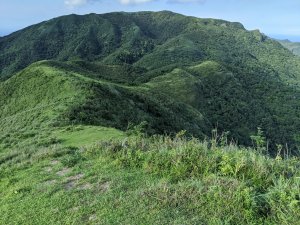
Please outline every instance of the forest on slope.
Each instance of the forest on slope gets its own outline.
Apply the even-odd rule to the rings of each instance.
[[[4,97],[0,101],[2,122],[16,114],[49,100],[60,112],[54,125],[78,123],[76,124],[101,125],[126,130],[129,124],[137,124],[148,121],[148,134],[163,133],[171,134],[183,130],[196,137],[203,138],[210,135],[212,130],[217,128],[220,133],[229,131],[229,138],[242,145],[253,145],[249,136],[254,135],[258,127],[262,128],[270,146],[270,153],[275,153],[277,144],[283,145],[296,153],[299,145],[300,115],[299,89],[300,77],[300,60],[280,44],[257,31],[247,31],[241,24],[218,20],[189,17],[167,11],[155,12],[93,14],[82,16],[74,15],[64,16],[34,25],[4,37],[0,38],[0,74],[1,78],[0,89]],[[71,90],[62,92],[73,100],[68,104],[62,99],[56,102],[54,95],[62,88],[62,83],[36,90],[31,82],[33,78],[45,82],[45,76],[51,82],[57,80],[80,80]],[[46,97],[31,104],[38,95]],[[39,68],[39,65],[47,65],[47,69]],[[30,64],[42,60],[49,60],[36,64]],[[18,90],[18,95],[14,92],[7,90]]]
[[[188,17],[167,11],[157,12],[117,13],[64,16],[40,23],[0,38],[0,224],[298,224],[300,219],[299,147],[300,143],[300,59],[276,41],[259,32],[246,30],[242,24],[219,20]]]

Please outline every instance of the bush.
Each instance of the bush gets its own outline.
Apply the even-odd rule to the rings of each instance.
[[[78,148],[73,148],[69,147],[69,151],[67,153],[61,160],[62,164],[67,167],[73,167],[77,164],[85,159],[82,154]]]

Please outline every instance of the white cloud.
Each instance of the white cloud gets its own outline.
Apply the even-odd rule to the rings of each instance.
[[[88,3],[89,2],[91,1],[89,0],[65,0],[65,5],[71,7],[75,7],[84,5]]]
[[[168,3],[203,3],[207,0],[115,0],[113,1],[117,1],[121,4],[126,5],[133,5],[137,4],[146,3],[157,1],[164,1]],[[85,5],[89,3],[98,2],[102,1],[100,0],[65,0],[65,5],[69,7],[77,7]],[[114,0],[110,0],[112,1]]]
[[[65,0],[65,5],[69,7],[77,7],[85,5],[89,3],[98,2],[102,1],[100,0]],[[121,4],[126,5],[130,5],[144,3],[155,1],[156,0],[116,0]]]
[[[119,0],[120,3],[123,4],[127,5],[131,4],[135,4],[151,2],[157,1],[155,0]],[[206,0],[166,0],[167,3],[202,3],[206,2]],[[156,0],[158,1],[162,1],[164,0]]]
[[[202,3],[206,2],[206,0],[168,0],[169,3]]]
[[[151,2],[154,0],[119,0],[120,3],[126,5],[133,4],[137,4]]]

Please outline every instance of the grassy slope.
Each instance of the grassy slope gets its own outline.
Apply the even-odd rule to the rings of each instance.
[[[197,77],[211,78],[225,73],[218,63],[210,61],[181,70],[176,69],[172,72],[153,79],[140,87],[115,84],[100,77],[96,78],[88,73],[76,73],[53,65],[54,62],[43,62],[31,66],[2,84],[2,94],[7,94],[2,109],[2,144],[0,148],[0,223],[7,224],[29,223],[34,224],[82,223],[93,224],[147,223],[152,224],[189,224],[193,223],[216,224],[222,223],[233,224],[296,224],[299,220],[299,158],[292,158],[282,149],[283,159],[279,157],[274,159],[261,155],[255,150],[239,148],[233,145],[227,146],[221,141],[222,147],[218,147],[214,140],[207,143],[196,140],[186,141],[179,136],[175,139],[157,136],[152,138],[132,137],[126,138],[122,132],[115,129],[95,126],[77,125],[67,125],[71,122],[83,124],[98,123],[97,119],[106,118],[94,116],[86,111],[97,105],[89,104],[104,98],[101,89],[116,104],[138,100],[135,95],[153,88],[153,95],[163,85],[166,94],[171,94],[176,100],[193,102],[193,98],[185,99],[185,93],[172,92],[174,86],[191,87],[198,82]],[[70,110],[73,106],[79,111],[72,121]],[[85,112],[89,117],[92,121],[85,121]],[[21,113],[23,120],[16,120]],[[43,84],[52,89],[43,88]],[[24,91],[32,95],[23,95]],[[16,121],[16,128],[11,122]],[[7,87],[15,87],[14,91]],[[80,108],[83,104],[89,106]],[[115,114],[122,118],[122,114]],[[19,128],[18,132],[12,131]]]
[[[0,172],[0,224],[18,224],[22,223],[39,224],[80,224],[84,223],[91,224],[218,224],[297,224],[299,220],[299,162],[298,158],[280,159],[272,159],[249,149],[240,149],[232,145],[228,146],[217,147],[213,144],[208,147],[208,143],[202,143],[196,140],[186,141],[180,138],[174,139],[167,137],[145,138],[130,137],[124,140],[116,140],[101,142],[92,146],[77,148],[69,148],[58,145],[54,145],[43,148],[35,147],[34,153],[24,146],[25,151],[21,155],[1,156]]]
[[[180,102],[176,102],[167,96],[156,96],[148,95],[149,91],[147,87],[130,86],[123,84],[113,83],[109,80],[105,80],[105,73],[101,78],[101,73],[97,73],[98,77],[94,77],[94,73],[80,69],[75,70],[69,67],[69,65],[50,61],[43,61],[32,65],[25,69],[15,76],[0,84],[0,92],[3,97],[0,101],[1,145],[4,148],[15,147],[30,137],[41,138],[53,142],[57,141],[54,136],[52,141],[47,137],[47,133],[60,128],[59,127],[75,124],[90,125],[98,125],[108,127],[113,127],[125,130],[130,123],[137,124],[148,120],[150,133],[159,132],[176,132],[183,129],[202,137],[205,126],[205,122],[201,114],[190,106]],[[94,132],[91,127],[89,133]]]
[[[38,63],[29,67],[12,78],[0,84],[0,92],[2,97],[0,101],[0,122],[1,142],[0,146],[5,147],[11,147],[17,145],[29,137],[39,136],[43,129],[47,129],[53,125],[58,119],[69,107],[77,102],[79,103],[84,100],[83,91],[79,89],[74,79],[68,75],[60,71],[50,67],[48,67],[42,63]]]
[[[54,138],[58,139],[63,146],[70,147],[79,147],[87,145],[91,145],[98,141],[108,140],[111,139],[124,138],[124,134],[120,131],[112,128],[103,127],[99,126],[85,126],[79,125],[81,126],[69,126],[62,129],[56,129],[52,134]]]
[[[277,42],[268,38],[258,31],[246,31],[241,24],[219,20],[194,18],[164,11],[165,12],[113,13],[99,15],[93,14],[83,16],[71,15],[53,19],[21,30],[0,40],[0,59],[1,77],[4,79],[35,61],[43,59],[68,60],[68,64],[56,62],[53,66],[64,71],[91,78],[90,80],[85,79],[85,90],[92,93],[81,108],[75,107],[68,116],[73,122],[109,126],[125,130],[129,121],[138,124],[145,119],[151,124],[150,133],[176,132],[182,129],[186,129],[195,136],[209,135],[211,130],[216,127],[222,131],[230,131],[230,136],[244,145],[252,144],[249,138],[259,126],[263,128],[274,150],[279,142],[296,151],[299,144],[299,100],[300,60]],[[221,69],[209,77],[212,66],[206,62],[214,62]],[[191,67],[202,65],[200,73]],[[174,86],[165,84],[173,80]],[[25,46],[23,39],[28,40]]]
[[[53,20],[0,39],[2,74],[10,74],[39,59],[76,60],[65,63],[46,61],[33,64],[0,84],[0,110],[0,224],[53,224],[64,223],[117,224],[122,223],[201,224],[297,224],[299,220],[299,158],[291,158],[286,148],[277,147],[283,157],[271,158],[257,153],[261,148],[256,150],[224,145],[224,139],[217,147],[214,140],[204,143],[194,139],[189,141],[179,138],[160,137],[144,138],[132,137],[124,139],[125,135],[122,131],[110,127],[126,130],[129,122],[137,124],[145,120],[149,122],[148,133],[176,132],[184,129],[201,138],[217,125],[222,130],[231,129],[234,137],[249,140],[249,135],[261,124],[266,130],[267,139],[274,138],[281,143],[299,139],[299,107],[297,86],[299,74],[297,59],[275,42],[269,40],[258,32],[246,32],[241,25],[224,21],[189,18],[167,12],[127,14],[121,13],[82,17],[74,15]],[[109,35],[105,36],[92,28],[95,23]],[[30,39],[37,26],[41,36],[35,39]],[[25,50],[20,40],[30,38]],[[64,44],[66,48],[57,47],[54,40]],[[78,59],[96,60],[96,63],[88,63]]]
[[[149,134],[158,133],[175,133],[183,129],[198,137],[210,136],[210,131],[216,127],[221,131],[230,131],[230,136],[242,144],[251,144],[249,137],[259,125],[263,127],[270,142],[270,147],[274,150],[276,144],[282,144],[289,143],[289,147],[296,150],[297,138],[297,131],[300,121],[292,119],[299,115],[297,97],[292,98],[289,96],[298,96],[299,92],[279,84],[276,80],[271,79],[254,81],[255,90],[245,89],[243,82],[238,79],[237,75],[215,61],[205,61],[199,64],[182,68],[176,68],[169,72],[163,72],[145,83],[138,84],[135,80],[139,78],[135,67],[126,66],[115,66],[79,61],[64,63],[52,61],[43,61],[29,67],[16,76],[3,83],[0,89],[5,97],[1,103],[2,139],[9,143],[9,139],[16,140],[12,134],[16,131],[16,136],[24,127],[25,137],[28,127],[37,130],[41,126],[73,124],[97,125],[125,130],[129,123],[138,124],[146,120],[149,124],[148,130]],[[11,137],[5,136],[9,131]],[[126,84],[124,80],[130,81]]]

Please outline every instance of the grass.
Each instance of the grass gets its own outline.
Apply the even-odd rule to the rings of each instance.
[[[61,141],[61,144],[65,146],[76,147],[93,144],[98,141],[102,141],[119,138],[124,138],[124,134],[120,131],[112,128],[101,127],[97,126],[67,126],[69,127],[59,129],[53,133],[53,136],[57,138]]]
[[[71,124],[96,125],[107,127],[114,127],[124,131],[129,123],[138,124],[146,119],[149,123],[149,132],[176,132],[182,129],[190,130],[193,133],[203,135],[202,130],[198,129],[204,123],[200,113],[185,104],[173,100],[166,95],[162,96],[156,91],[151,92],[143,86],[130,86],[123,84],[113,83],[104,79],[97,79],[84,73],[77,73],[68,68],[68,64],[57,63],[50,61],[41,61],[30,66],[11,78],[4,82],[0,83],[0,93],[3,97],[0,101],[0,146],[5,149],[18,147],[22,146],[23,141],[28,142],[27,136],[34,136],[36,141],[41,135],[48,132]],[[50,142],[57,142],[59,138],[53,137],[54,139]],[[87,135],[79,133],[78,135],[91,136],[92,131]],[[46,135],[44,136],[45,141],[48,141]],[[92,139],[97,136],[99,135],[94,134]]]
[[[214,141],[201,142],[196,139],[187,140],[179,136],[172,138],[166,136],[140,137],[132,136],[126,138],[101,141],[89,146],[82,146],[78,148],[54,144],[46,148],[42,147],[33,149],[30,155],[25,154],[17,156],[5,157],[1,154],[0,175],[0,224],[146,224],[297,224],[300,218],[299,211],[300,184],[298,167],[300,166],[298,158],[277,157],[276,159],[261,155],[254,149],[244,149],[231,145],[217,146]],[[98,129],[94,127],[86,127],[85,133]],[[72,139],[76,142],[75,136],[66,135]],[[74,135],[85,130],[75,130]],[[97,130],[103,132],[105,129],[101,127]]]
[[[5,82],[0,83],[0,93],[2,97],[0,101],[1,108],[0,123],[0,130],[1,134],[22,133],[23,130],[36,129],[41,129],[41,127],[46,127],[56,122],[61,115],[66,112],[71,105],[83,103],[86,95],[78,83],[70,74],[66,74],[65,72],[46,65],[42,62],[38,62],[30,66]],[[59,123],[63,124],[63,120]]]

